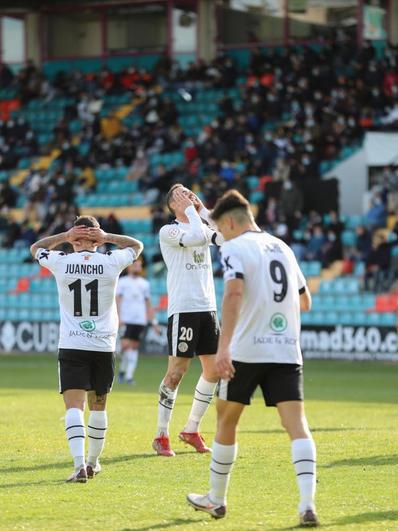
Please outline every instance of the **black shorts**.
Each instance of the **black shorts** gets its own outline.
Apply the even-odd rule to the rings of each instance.
[[[279,402],[290,401],[302,401],[304,397],[303,394],[303,377],[302,366],[297,364],[259,363],[248,363],[233,361],[235,369],[235,375],[230,381],[220,380],[217,388],[216,395],[221,399],[236,402],[247,405],[251,404],[251,399],[258,385],[261,388],[266,406],[276,406]]]
[[[195,355],[216,354],[217,350],[219,335],[219,325],[217,312],[196,312],[173,314],[168,320],[168,339],[169,355],[177,357],[191,358]]]
[[[140,341],[141,336],[145,328],[145,326],[141,325],[130,324],[126,324],[124,333],[123,335],[123,339],[127,339],[136,341]]]
[[[112,387],[114,377],[115,363],[115,355],[111,352],[87,351],[83,350],[65,349],[59,349],[58,355],[59,365],[59,387],[61,395],[65,391],[71,389],[94,390],[98,396],[109,393]]]

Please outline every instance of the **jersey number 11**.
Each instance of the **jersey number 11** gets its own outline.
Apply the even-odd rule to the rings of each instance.
[[[79,279],[68,285],[70,291],[73,291],[74,299],[74,316],[82,316],[82,283],[80,279]],[[85,285],[85,290],[90,293],[90,316],[98,316],[98,280],[96,279]]]

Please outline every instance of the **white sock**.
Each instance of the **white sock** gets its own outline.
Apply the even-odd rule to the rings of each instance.
[[[127,358],[127,364],[125,374],[126,380],[129,381],[133,379],[134,373],[137,365],[138,359],[138,350],[131,349],[127,349],[125,353],[125,357]]]
[[[292,441],[292,460],[295,467],[300,494],[299,513],[303,512],[309,509],[315,510],[315,504],[314,504],[316,485],[316,449],[314,441],[311,439],[297,439]]]
[[[162,434],[168,436],[169,432],[169,424],[178,390],[178,386],[174,391],[165,385],[163,379],[159,388],[158,418],[158,427],[157,436],[160,436]]]
[[[88,458],[87,463],[95,467],[97,463],[98,459],[102,452],[105,444],[105,436],[108,425],[107,412],[105,411],[91,411],[89,416],[87,429],[89,441],[88,454]]]
[[[66,411],[65,418],[65,429],[71,454],[74,460],[75,469],[79,469],[85,466],[85,432],[84,415],[83,411],[77,408],[71,408]]]
[[[126,351],[123,351],[121,355],[121,358],[119,368],[119,373],[125,374],[127,366],[127,358]]]
[[[217,383],[209,382],[205,380],[202,376],[200,376],[195,391],[193,402],[188,421],[184,429],[184,432],[194,433],[198,431],[199,425],[211,402]]]
[[[238,444],[236,443],[232,445],[223,445],[214,441],[212,448],[212,457],[210,467],[210,487],[209,497],[212,502],[217,504],[226,505],[226,497],[231,471],[237,456]]]

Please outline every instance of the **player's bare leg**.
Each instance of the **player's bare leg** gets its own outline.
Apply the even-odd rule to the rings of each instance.
[[[319,521],[316,515],[315,503],[316,479],[316,448],[310,432],[305,414],[303,401],[286,401],[277,404],[278,411],[280,416],[282,425],[288,433],[292,443],[292,461],[295,467],[300,495],[299,511],[300,517],[300,525],[307,527],[315,527],[319,525]]]
[[[158,420],[157,435],[152,444],[153,447],[157,454],[167,457],[175,456],[174,451],[170,448],[169,433],[169,425],[179,385],[190,364],[190,358],[180,358],[169,356],[167,373],[161,383],[159,389]]]
[[[200,453],[206,453],[212,450],[207,447],[203,438],[199,432],[199,426],[202,419],[207,410],[212,399],[219,379],[215,364],[215,355],[200,355],[199,357],[202,367],[202,373],[196,385],[192,407],[189,416],[188,421],[184,429],[179,435],[180,440],[192,446]]]
[[[87,480],[87,475],[85,461],[85,434],[84,413],[86,393],[85,390],[77,389],[68,389],[63,392],[63,399],[66,407],[65,422],[65,429],[70,451],[74,461],[74,473],[68,478],[67,482],[74,482],[85,483]]]
[[[95,391],[90,391],[88,394],[88,404],[90,412],[87,429],[89,441],[87,464],[87,475],[90,480],[101,471],[101,466],[99,462],[99,458],[104,448],[105,442],[106,431],[108,427],[108,422],[106,408],[107,395],[97,395]]]
[[[236,459],[238,446],[236,442],[236,431],[239,420],[245,406],[243,404],[217,399],[217,431],[212,450],[212,458],[210,468],[210,491],[206,494],[202,495],[192,493],[187,496],[188,503],[197,510],[201,510],[210,514],[215,518],[223,518],[226,514],[226,498],[231,471]]]

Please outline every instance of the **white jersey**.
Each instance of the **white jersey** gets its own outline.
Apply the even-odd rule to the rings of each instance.
[[[250,363],[282,363],[303,364],[300,346],[300,294],[305,288],[305,280],[292,251],[283,241],[264,232],[249,231],[222,244],[222,252],[225,282],[237,278],[242,278],[244,282],[244,293],[240,313],[231,343],[232,360]]]
[[[168,316],[179,313],[194,312],[216,311],[216,302],[211,258],[209,246],[213,243],[218,245],[222,243],[221,237],[216,231],[205,225],[193,206],[189,206],[185,211],[190,223],[175,222],[162,227],[159,234],[161,253],[168,269],[167,280],[168,302]]]
[[[84,251],[67,254],[63,252],[41,249],[37,251],[36,258],[40,265],[50,270],[56,279],[58,291],[61,318],[59,348],[92,351],[114,352],[116,347],[116,341],[118,326],[118,319],[116,303],[116,285],[120,272],[135,260],[136,254],[132,247],[121,250],[110,251],[104,254],[96,252]]]
[[[120,318],[123,323],[128,324],[132,324],[146,326],[148,322],[147,317],[147,310],[146,303],[150,298],[150,286],[148,281],[144,277],[126,275],[120,278],[117,286],[116,295],[121,297],[119,305]]]

